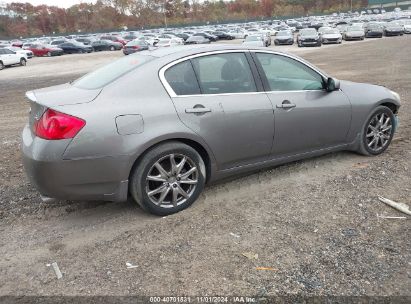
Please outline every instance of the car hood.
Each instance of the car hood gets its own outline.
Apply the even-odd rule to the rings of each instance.
[[[36,90],[27,92],[26,96],[32,101],[47,107],[59,106],[86,103],[93,101],[100,93],[102,90],[101,88],[92,90],[82,89],[75,87],[69,83],[59,85]]]
[[[281,40],[288,40],[294,38],[291,36],[278,36],[274,39]]]
[[[323,38],[328,39],[336,39],[341,37],[341,35],[339,34],[323,34],[323,36],[322,34]]]
[[[303,35],[299,37],[302,39],[317,39],[320,37],[317,35],[304,35],[303,37]]]
[[[364,32],[362,31],[347,31],[346,34],[351,35],[364,35]]]

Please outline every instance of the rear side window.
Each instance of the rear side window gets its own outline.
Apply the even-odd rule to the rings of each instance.
[[[200,90],[191,62],[188,60],[177,64],[171,67],[166,71],[164,75],[167,81],[173,90],[177,95],[192,95],[201,94]]]
[[[101,88],[120,77],[129,72],[150,61],[154,58],[150,56],[136,55],[132,56],[127,56],[115,61],[100,68],[74,81],[72,85],[78,88],[85,89],[96,89]]]
[[[219,54],[204,56],[192,59],[192,62],[203,94],[239,93],[246,92],[257,92],[256,87],[250,67],[246,57],[244,53],[226,53],[224,54]]]

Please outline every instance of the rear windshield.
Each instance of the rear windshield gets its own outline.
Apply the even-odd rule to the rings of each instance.
[[[140,66],[153,59],[154,57],[149,56],[137,55],[133,55],[124,57],[102,67],[94,71],[89,73],[78,79],[73,82],[72,85],[78,88],[85,89],[96,89],[101,88],[105,86],[118,78]]]

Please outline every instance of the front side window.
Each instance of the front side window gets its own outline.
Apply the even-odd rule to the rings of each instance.
[[[171,67],[166,71],[164,75],[168,83],[174,91],[176,95],[192,95],[201,94],[200,89],[190,60],[186,60]]]
[[[245,92],[256,92],[256,87],[252,73],[246,57],[244,53],[225,53],[199,57],[192,59],[192,62],[198,79],[202,94],[240,93]]]
[[[266,77],[270,91],[284,91],[307,90],[323,90],[323,81],[322,76],[304,64],[291,58],[279,55],[264,53],[256,53],[257,59]]]

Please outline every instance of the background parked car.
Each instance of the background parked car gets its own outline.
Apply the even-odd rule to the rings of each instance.
[[[403,35],[404,33],[404,26],[399,23],[395,21],[393,21],[388,23],[387,23],[384,28],[384,35],[387,36],[396,36]]]
[[[334,43],[338,44],[342,43],[342,36],[337,28],[329,28],[324,30],[321,36],[322,42],[324,44],[329,44]]]
[[[115,42],[108,40],[97,40],[93,42],[92,41],[91,47],[92,47],[94,51],[106,51],[111,50],[109,51],[121,50],[123,47],[124,46],[120,43]]]
[[[20,40],[15,39],[10,41],[11,45],[11,46],[16,47],[17,47],[21,48],[23,44],[24,43]]]
[[[185,42],[185,44],[209,44],[210,42],[210,40],[202,36],[190,36]]]
[[[183,33],[179,33],[175,34],[176,36],[184,40],[185,42],[190,36],[190,35]]]
[[[288,30],[284,30],[284,31],[278,31],[274,39],[274,44],[277,45],[293,45],[294,43],[294,36],[292,32]]]
[[[375,23],[370,23],[366,25],[365,30],[365,37],[368,38],[374,38],[372,37],[382,38],[383,36],[383,26],[379,24]]]
[[[224,40],[232,40],[236,38],[232,35],[228,33],[220,31],[215,31],[211,33],[219,38],[217,39]]]
[[[82,53],[90,53],[93,51],[93,47],[89,46],[87,46],[79,42],[73,42],[66,42],[59,45],[59,48],[61,48],[65,54]]]
[[[316,29],[314,28],[301,29],[297,37],[297,41],[298,47],[309,46],[321,46],[322,44],[321,38]]]
[[[21,53],[18,54],[8,49],[4,48],[0,49],[0,70],[4,69],[7,65],[8,66],[19,64],[22,66],[25,66],[27,61],[27,57],[25,54]]]
[[[356,25],[358,26],[348,26],[346,30],[343,34],[343,39],[347,41],[352,40],[364,40],[365,36],[364,28],[361,28],[363,27]]]
[[[85,45],[91,45],[92,42],[96,40],[95,39],[87,38],[76,38],[75,41],[82,43]]]
[[[127,55],[140,51],[147,50],[149,49],[149,44],[143,40],[134,40],[132,41],[131,41],[124,46],[123,51],[124,54]]]
[[[411,34],[411,20],[404,20],[403,23],[404,29],[404,33],[407,34]]]
[[[50,42],[50,45],[56,46],[60,46],[59,45],[68,41],[67,39],[57,39],[59,40],[54,40]]]
[[[113,35],[105,35],[100,37],[100,40],[109,40],[115,42],[122,43],[120,44],[125,45],[129,42],[127,41],[126,40],[121,38],[121,37]]]
[[[168,47],[181,45],[184,43],[179,39],[181,38],[172,38],[170,39],[162,39],[155,45],[158,47]]]
[[[50,57],[51,56],[58,56],[63,55],[64,51],[60,48],[49,45],[36,44],[32,44],[29,48],[29,50],[33,52],[34,55],[39,57],[46,56]]]
[[[26,55],[27,58],[30,59],[34,56],[32,51],[28,50],[25,50],[21,48],[12,46],[7,46],[9,47],[5,47],[5,48],[18,54]]]
[[[266,46],[264,39],[264,37],[260,34],[254,34],[252,35],[248,35],[243,42],[242,45],[246,46],[257,47],[262,47]]]
[[[209,40],[214,42],[218,40],[218,37],[204,32],[201,32],[193,34],[193,36],[201,36],[205,38],[209,39]]]

